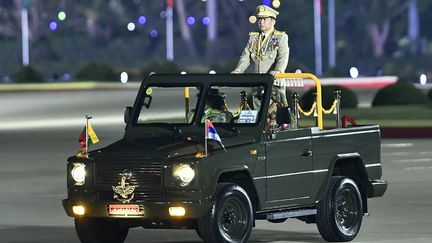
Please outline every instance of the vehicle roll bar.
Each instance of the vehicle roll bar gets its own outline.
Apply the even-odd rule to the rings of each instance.
[[[277,73],[279,74],[275,74],[275,78],[278,79],[309,79],[313,80],[316,86],[316,91],[317,91],[316,95],[317,109],[317,125],[319,129],[323,129],[323,117],[322,96],[321,83],[319,80],[316,76],[310,73]]]

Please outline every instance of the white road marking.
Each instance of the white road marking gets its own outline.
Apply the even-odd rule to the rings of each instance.
[[[432,162],[432,158],[423,158],[421,159],[410,159],[396,160],[393,162],[404,163],[412,163],[421,162],[419,163],[426,162]]]
[[[67,127],[77,127],[85,125],[85,119],[81,118],[62,118],[58,119],[50,119],[36,120],[20,121],[16,121],[0,122],[0,131],[14,130],[35,129],[55,129]],[[98,117],[92,119],[92,124],[97,126],[98,125],[119,125],[124,124],[122,116],[107,116],[105,117]]]
[[[414,144],[412,143],[396,143],[392,144],[388,143],[390,144],[382,144],[381,147],[384,148],[402,148],[413,147]]]
[[[421,171],[426,170],[432,170],[432,166],[424,167],[426,166],[420,166],[418,167],[410,167],[404,168],[404,170],[411,171],[416,171],[423,170]]]
[[[432,156],[432,152],[427,151],[415,152],[417,151],[411,152],[412,151],[408,151],[404,152],[385,152],[381,153],[382,155],[387,156],[413,156],[417,155]]]

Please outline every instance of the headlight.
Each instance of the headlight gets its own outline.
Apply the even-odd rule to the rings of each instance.
[[[191,167],[189,164],[180,164],[178,165],[174,165],[173,168],[173,176],[179,180],[181,181],[181,186],[186,186],[192,181],[195,176],[195,172]]]
[[[71,171],[71,175],[74,180],[76,185],[83,185],[85,182],[86,173],[85,166],[83,163],[74,163]]]

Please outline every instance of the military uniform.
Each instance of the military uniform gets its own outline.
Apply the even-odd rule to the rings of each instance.
[[[205,108],[204,114],[201,120],[201,123],[204,123],[206,119],[208,119],[214,123],[228,123],[233,117],[233,115],[228,111],[224,111],[213,108],[207,108],[206,110]]]
[[[271,73],[272,71],[284,73],[288,63],[289,56],[288,37],[285,32],[278,31],[273,29],[265,37],[263,33],[255,32],[250,32],[248,43],[244,50],[236,69],[237,70],[242,73],[249,67],[252,60],[253,70],[254,73]]]
[[[237,66],[233,73],[242,73],[252,64],[254,73],[269,73],[273,75],[277,73],[284,73],[288,63],[289,57],[288,35],[285,32],[276,30],[273,28],[266,33],[254,32],[249,32],[249,40],[241,56]],[[288,106],[285,87],[274,86],[272,92],[272,102],[276,102],[279,106],[284,107]],[[259,18],[265,18],[270,17],[276,19],[276,17],[279,13],[275,10],[265,5],[261,5],[257,7],[257,12],[256,16]],[[260,105],[260,101],[255,98],[254,101],[254,109],[259,109]]]
[[[250,32],[248,42],[240,58],[240,60],[234,72],[243,73],[250,65],[253,61],[253,69],[254,73],[269,73],[273,74],[279,72],[284,73],[287,66],[289,58],[288,35],[284,32],[276,30],[271,25],[271,29],[265,30],[268,33]],[[256,10],[256,18],[273,18],[275,21],[279,12],[265,5],[259,5]]]

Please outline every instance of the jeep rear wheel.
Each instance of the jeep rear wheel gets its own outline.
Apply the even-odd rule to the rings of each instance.
[[[362,201],[360,192],[355,182],[349,178],[343,177],[332,177],[330,181],[327,193],[318,204],[317,209],[317,226],[320,233],[325,240],[333,242],[344,242],[353,240],[359,232],[362,221],[363,214]]]
[[[218,185],[215,192],[213,205],[206,215],[198,221],[199,234],[204,241],[211,243],[227,242],[232,243],[247,242],[251,232],[253,223],[253,213],[251,201],[244,189],[237,185],[233,184],[224,183]]]
[[[128,233],[129,229],[128,225],[117,220],[112,220],[96,218],[87,218],[75,218],[75,227],[77,234],[79,238],[82,243],[123,243]]]

